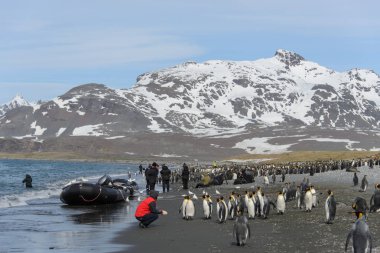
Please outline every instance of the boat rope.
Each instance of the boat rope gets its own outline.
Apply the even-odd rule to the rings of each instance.
[[[81,194],[80,197],[84,200],[82,201],[88,202],[92,202],[96,200],[100,195],[101,193],[102,189],[100,186],[99,191],[98,195],[93,199],[89,200],[85,199]]]

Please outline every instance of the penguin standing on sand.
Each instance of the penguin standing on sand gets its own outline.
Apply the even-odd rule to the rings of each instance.
[[[334,219],[335,219],[336,209],[336,202],[332,191],[330,190],[328,190],[328,196],[325,203],[326,219],[326,223],[328,224],[332,224]]]
[[[276,203],[277,213],[283,215],[285,211],[286,206],[285,202],[285,198],[284,197],[283,192],[280,191],[278,194]]]
[[[224,196],[219,196],[221,197],[217,198],[217,211],[218,219],[219,223],[222,223],[226,221],[227,219],[228,213],[228,209],[223,197]]]
[[[306,212],[311,212],[312,206],[312,194],[310,188],[307,188],[307,190],[305,194],[304,200],[305,204],[305,208]]]
[[[317,207],[317,202],[318,204],[317,198],[317,194],[315,189],[313,185],[310,187],[310,189],[312,196],[312,206],[313,208]]]
[[[353,204],[352,205],[353,210],[354,208],[355,213],[361,212],[366,218],[367,216],[367,211],[370,210],[367,203],[365,199],[361,197],[356,197]]]
[[[230,218],[230,219],[234,219],[235,215],[236,217],[237,208],[237,204],[235,196],[235,194],[233,191],[229,197],[228,206],[227,205],[228,209],[228,214]]]
[[[375,188],[376,188],[375,192],[374,193],[371,197],[370,202],[370,212],[378,212],[380,209],[380,184],[376,184]]]
[[[367,175],[364,175],[364,176],[361,183],[361,187],[360,191],[363,192],[365,192],[368,187]]]
[[[195,214],[195,208],[194,204],[189,195],[185,195],[184,198],[184,199],[179,211],[179,212],[183,211],[182,212],[183,219],[190,220],[192,220]]]
[[[210,198],[209,195],[204,194],[203,196],[202,194],[203,203],[202,203],[204,215],[204,219],[211,219],[212,211],[212,203]]]
[[[357,218],[358,218],[354,224],[351,230],[347,236],[345,247],[345,252],[347,252],[348,245],[352,237],[353,245],[353,247],[354,253],[366,253],[369,247],[369,252],[372,252],[372,236],[369,230],[369,228],[366,222],[366,220],[362,212],[356,212]]]
[[[269,186],[269,179],[267,175],[264,175],[264,185]]]
[[[245,191],[244,200],[245,209],[249,208],[248,207],[248,203],[249,197],[250,194],[249,191]]]
[[[300,186],[297,186],[296,194],[295,195],[297,208],[301,209],[302,208],[301,205],[301,193]]]
[[[358,183],[359,180],[357,175],[355,171],[354,174],[353,181],[355,187],[356,185],[357,187]]]
[[[238,216],[235,222],[233,229],[233,238],[236,239],[236,242],[238,246],[243,246],[245,245],[248,238],[250,238],[250,228],[248,223],[248,219],[244,216]]]
[[[256,209],[256,214],[258,214],[258,216],[262,216],[263,215],[264,201],[263,194],[261,188],[262,187],[258,187],[258,189],[256,195],[257,196],[256,205],[257,211]]]
[[[270,206],[271,204],[274,208],[276,206],[271,202],[267,196],[262,193],[263,199],[263,209],[262,218],[267,219],[269,215],[270,211]]]
[[[248,197],[247,206],[248,215],[248,219],[254,219],[255,217],[255,211],[256,207],[255,209],[256,200],[254,195],[255,195],[254,193],[250,193]]]

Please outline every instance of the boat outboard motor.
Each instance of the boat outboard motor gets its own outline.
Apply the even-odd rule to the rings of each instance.
[[[97,184],[102,186],[109,185],[111,183],[112,185],[112,179],[109,175],[105,175],[103,176],[98,180]]]

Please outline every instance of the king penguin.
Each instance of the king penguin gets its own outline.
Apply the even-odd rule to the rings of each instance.
[[[366,253],[369,247],[369,252],[372,252],[372,236],[370,232],[365,218],[361,212],[357,212],[356,214],[358,218],[354,224],[351,230],[347,236],[345,247],[345,252],[347,252],[348,245],[352,237],[353,244],[352,242],[353,246],[354,253]]]
[[[256,192],[257,199],[256,203],[257,205],[257,209],[256,214],[257,212],[258,216],[262,216],[263,214],[264,203],[263,194],[261,188],[262,187],[258,187],[257,194]]]
[[[310,187],[310,189],[312,196],[312,206],[313,208],[317,207],[318,200],[317,199],[317,193],[313,185]]]
[[[300,186],[297,186],[296,194],[295,199],[296,197],[296,204],[297,208],[301,209],[302,208],[301,205],[301,193]]]
[[[221,197],[217,198],[217,211],[218,219],[219,223],[222,223],[226,221],[227,219],[228,213],[227,206],[224,200],[223,196],[219,196]]]
[[[277,211],[277,213],[283,215],[285,211],[286,206],[285,201],[285,199],[282,191],[281,191],[278,193],[276,205]]]
[[[247,204],[248,218],[250,219],[254,219],[255,217],[255,210],[256,200],[254,195],[256,194],[253,192],[254,193],[250,193],[248,197]]]
[[[305,195],[305,208],[306,212],[311,212],[312,206],[312,194],[310,188],[307,188]]]
[[[191,196],[185,195],[184,198],[183,202],[180,208],[180,212],[182,211],[183,220],[184,219],[189,220],[193,219],[193,218],[195,214],[195,207],[193,202],[190,197]]]
[[[360,191],[363,192],[365,192],[368,187],[367,175],[364,175],[364,176],[361,183],[361,187]]]
[[[235,196],[235,194],[233,191],[229,197],[228,206],[228,214],[231,220],[236,216],[237,208],[237,204]]]
[[[243,216],[238,216],[235,222],[233,229],[233,236],[235,240],[236,238],[236,242],[238,246],[243,246],[245,245],[248,238],[250,238],[250,228],[248,223],[248,219],[245,216],[241,215]]]
[[[326,223],[328,224],[332,224],[334,219],[335,219],[336,209],[336,202],[332,191],[330,190],[328,190],[328,196],[325,203],[326,219]]]
[[[203,194],[202,197],[203,201],[203,205],[204,219],[211,219],[212,209],[212,202],[210,202],[209,196],[205,194]]]
[[[371,197],[370,202],[370,212],[378,212],[380,209],[380,184],[376,184],[374,193]]]

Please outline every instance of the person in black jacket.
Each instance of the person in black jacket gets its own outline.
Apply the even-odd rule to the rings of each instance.
[[[25,187],[28,188],[32,188],[32,177],[28,174],[27,173],[23,181],[22,180],[23,185],[25,182]]]
[[[188,167],[185,162],[183,165],[183,167],[182,174],[181,174],[183,186],[183,189],[188,189],[188,183],[190,176],[190,172]]]
[[[155,162],[153,162],[151,168],[150,167],[146,173],[146,178],[149,189],[149,191],[155,190],[155,185],[157,180],[158,172],[159,172],[158,169],[159,165]]]
[[[165,191],[169,192],[169,184],[171,175],[171,171],[164,163],[162,166],[162,170],[160,172],[162,180],[163,193],[164,192],[165,194]]]

